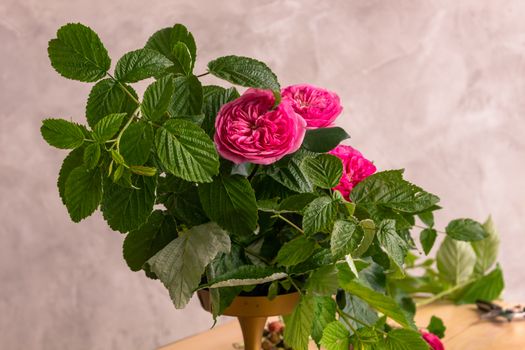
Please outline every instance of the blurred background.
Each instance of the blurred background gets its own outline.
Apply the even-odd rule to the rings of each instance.
[[[115,63],[122,54],[142,46],[155,30],[181,22],[193,32],[198,46],[197,74],[205,71],[207,61],[226,54],[246,55],[265,61],[279,77],[282,85],[307,82],[334,90],[341,96],[345,109],[338,122],[352,134],[350,143],[381,168],[407,168],[406,177],[442,198],[443,209],[438,214],[438,228],[442,229],[449,219],[468,216],[483,222],[491,213],[502,237],[500,259],[507,283],[504,298],[510,301],[525,301],[525,276],[522,265],[525,217],[523,172],[525,167],[525,5],[522,1],[472,0],[292,0],[222,1],[208,0],[158,1],[102,0],[0,0],[0,349],[149,349],[210,328],[211,318],[194,299],[186,310],[175,310],[162,284],[148,280],[142,273],[131,273],[121,256],[122,235],[110,231],[98,213],[79,224],[72,223],[58,196],[55,182],[64,153],[51,148],[40,138],[39,127],[44,117],[62,117],[84,122],[85,101],[92,85],[63,79],[51,68],[47,55],[47,43],[66,22],[82,22],[97,31]],[[207,75],[203,83],[216,82]]]

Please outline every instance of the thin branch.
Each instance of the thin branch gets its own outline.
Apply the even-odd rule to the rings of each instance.
[[[283,216],[279,214],[277,214],[271,217],[273,217],[278,218],[284,221],[297,230],[303,234],[304,234],[304,231],[299,227],[289,220]]]

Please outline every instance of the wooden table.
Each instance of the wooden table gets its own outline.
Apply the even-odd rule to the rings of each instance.
[[[506,322],[495,323],[490,321],[481,321],[474,305],[457,306],[444,303],[440,303],[424,307],[418,310],[416,317],[417,326],[425,327],[433,314],[442,318],[447,328],[446,335],[443,341],[447,350],[525,350],[525,321],[517,320],[510,323]],[[159,350],[189,350],[198,349],[235,350],[233,343],[242,343],[242,335],[237,322],[230,322],[203,333],[184,339],[160,348]],[[310,346],[311,350],[318,349],[313,342]]]

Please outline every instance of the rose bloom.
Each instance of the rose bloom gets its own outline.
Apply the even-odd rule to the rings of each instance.
[[[432,333],[422,331],[421,333],[424,340],[430,345],[433,350],[445,350],[445,348],[439,337]]]
[[[343,195],[345,199],[349,200],[350,193],[357,184],[369,176],[376,172],[376,166],[370,161],[363,157],[363,155],[357,150],[349,146],[343,145],[339,145],[331,151],[329,153],[340,158],[343,164],[343,173],[339,184],[332,189],[340,191],[339,192]]]
[[[339,116],[343,109],[341,105],[338,95],[325,89],[306,84],[288,86],[281,91],[283,99],[291,101],[294,110],[306,120],[308,129],[314,129],[332,126],[335,119]]]
[[[218,152],[222,157],[238,164],[245,162],[267,165],[277,161],[286,155],[297,151],[301,145],[306,131],[306,121],[294,111],[289,101],[282,101],[274,110],[275,99],[272,91],[256,89],[249,89],[239,98],[222,106],[217,116],[215,124],[216,130],[214,138]]]

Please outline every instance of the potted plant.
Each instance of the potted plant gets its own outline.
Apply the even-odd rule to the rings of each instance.
[[[71,150],[64,160],[58,176],[58,192],[73,221],[78,222],[100,209],[111,229],[125,234],[123,255],[132,271],[141,271],[165,285],[176,308],[183,308],[197,291],[205,308],[212,312],[214,318],[221,314],[238,315],[244,328],[246,349],[259,349],[262,329],[267,315],[286,314],[285,343],[297,350],[305,350],[310,337],[328,350],[350,348],[428,349],[428,344],[414,325],[415,300],[422,305],[443,297],[459,302],[498,298],[504,286],[500,266],[495,266],[498,238],[490,219],[483,225],[471,219],[453,219],[443,233],[434,228],[433,211],[440,209],[438,197],[403,179],[403,170],[376,171],[375,165],[354,148],[340,143],[350,137],[343,129],[332,125],[343,109],[336,93],[310,85],[293,85],[282,89],[275,74],[264,63],[247,57],[223,56],[208,63],[208,71],[199,75],[193,74],[197,50],[193,35],[181,24],[154,32],[143,48],[128,52],[117,61],[114,71],[110,71],[111,59],[96,32],[81,24],[68,24],[60,28],[48,48],[51,65],[66,78],[94,84],[88,97],[85,111],[87,126],[62,119],[44,119],[41,129],[42,136],[51,146]],[[208,74],[248,89],[241,94],[234,88],[204,84]],[[131,84],[145,79],[153,79],[141,99]],[[445,236],[435,259],[427,258],[439,232]],[[435,321],[428,327],[434,334],[442,333],[441,323]],[[420,245],[412,238],[419,233]]]

